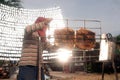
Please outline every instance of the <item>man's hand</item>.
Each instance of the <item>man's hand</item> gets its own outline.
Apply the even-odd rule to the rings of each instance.
[[[44,24],[44,27],[42,29],[37,31],[40,37],[41,37],[43,42],[47,41],[46,40],[46,31],[49,26],[49,22],[50,23],[52,19],[50,18],[45,18],[44,22],[43,20]]]

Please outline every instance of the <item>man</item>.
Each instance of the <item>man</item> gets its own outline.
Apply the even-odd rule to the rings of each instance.
[[[35,24],[27,26],[25,29],[24,37],[23,42],[22,54],[20,59],[19,66],[18,80],[37,80],[38,65],[37,64],[37,55],[39,46],[38,45],[39,39],[37,38],[41,37],[42,42],[45,43],[46,41],[45,37],[46,35],[45,33],[47,28],[49,27],[49,24],[51,20],[50,18],[39,17],[35,22]]]

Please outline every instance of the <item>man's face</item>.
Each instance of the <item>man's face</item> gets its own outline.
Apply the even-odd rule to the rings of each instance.
[[[43,28],[44,29],[40,30],[37,31],[43,42],[47,41],[46,40],[46,33],[47,27],[43,27]]]
[[[37,23],[44,22],[44,26],[43,29],[37,31],[39,35],[42,39],[44,42],[46,39],[46,31],[49,26],[49,23],[52,19],[41,17],[40,17],[36,19],[35,23]]]

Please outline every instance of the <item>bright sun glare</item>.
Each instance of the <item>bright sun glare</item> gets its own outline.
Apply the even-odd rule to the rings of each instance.
[[[66,49],[59,49],[57,52],[57,59],[61,62],[66,63],[64,62],[68,62],[69,59],[72,55],[72,51],[70,51]]]

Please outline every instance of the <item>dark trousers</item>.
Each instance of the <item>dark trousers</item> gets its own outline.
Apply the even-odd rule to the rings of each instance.
[[[19,68],[19,72],[17,80],[37,80],[38,67],[36,66],[20,66]],[[44,80],[44,75],[43,70],[41,71],[42,75],[41,73],[42,77],[42,80]]]

